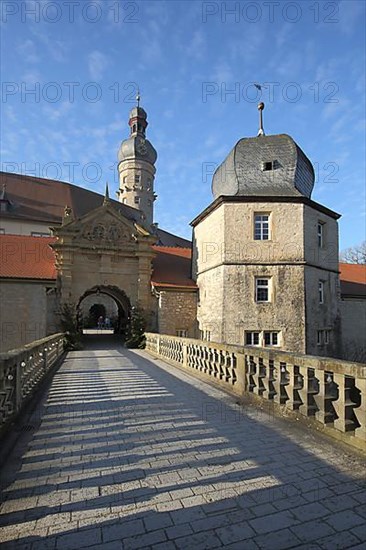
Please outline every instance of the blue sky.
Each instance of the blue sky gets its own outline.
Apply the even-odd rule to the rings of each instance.
[[[148,112],[148,137],[158,151],[155,218],[163,228],[190,237],[191,230],[188,224],[212,199],[210,186],[212,167],[220,163],[239,138],[256,135],[258,127],[257,97],[252,82],[270,83],[261,99],[265,100],[264,123],[266,134],[289,133],[315,164],[317,179],[312,198],[340,213],[340,244],[342,249],[365,240],[365,5],[364,1],[316,2],[305,1],[283,2],[117,1],[3,1],[1,5],[2,57],[2,169],[69,181],[102,193],[107,179],[112,193],[117,190],[116,160],[119,143],[128,136],[127,117],[139,84],[143,106]]]

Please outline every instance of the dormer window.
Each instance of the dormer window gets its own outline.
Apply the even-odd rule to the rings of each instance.
[[[276,161],[267,161],[262,163],[262,171],[271,171],[275,169]]]

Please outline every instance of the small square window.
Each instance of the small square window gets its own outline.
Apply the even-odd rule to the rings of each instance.
[[[265,346],[277,346],[278,344],[278,332],[276,331],[265,331],[264,334],[264,342]]]
[[[269,286],[270,282],[269,278],[257,278],[255,282],[256,287],[255,289],[255,293],[256,301],[259,302],[268,302],[270,301],[269,296]]]
[[[140,197],[136,196],[134,198],[134,203],[136,204],[140,204]]]
[[[262,171],[270,171],[274,169],[275,161],[267,161],[262,163]]]
[[[139,183],[140,181],[140,175],[135,175],[134,180],[135,178],[135,183]]]
[[[248,345],[258,346],[259,344],[259,337],[260,333],[258,332],[253,332],[249,331],[245,333],[245,344]]]

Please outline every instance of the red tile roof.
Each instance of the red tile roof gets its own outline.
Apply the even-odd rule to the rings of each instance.
[[[36,279],[49,280],[56,279],[55,258],[54,251],[48,246],[56,240],[52,237],[39,237],[16,235],[0,235],[0,277],[7,278],[15,278]]]
[[[360,264],[354,264],[340,263],[339,266],[340,272],[340,276],[341,280],[346,281],[365,284],[366,286],[366,265]]]
[[[361,297],[366,298],[366,265],[358,264],[352,264],[340,263],[339,266],[340,271],[341,293],[342,297],[350,297],[357,298]]]
[[[193,289],[197,288],[196,284],[191,277],[191,249],[189,248],[168,247],[160,246],[155,246],[153,247],[157,254],[153,261],[153,269],[152,282],[154,286],[166,288],[176,288]]]
[[[55,237],[40,237],[0,234],[0,278],[13,278],[51,280],[56,280],[55,257],[54,252],[49,245],[55,242]],[[191,248],[160,246],[153,246],[156,256],[153,261],[153,268],[152,283],[158,288],[180,288],[190,290],[197,288],[196,284],[191,277]],[[366,265],[339,263],[342,296],[366,296]]]

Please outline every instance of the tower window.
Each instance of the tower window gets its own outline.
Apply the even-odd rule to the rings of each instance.
[[[319,303],[322,304],[324,303],[324,281],[319,280],[318,287],[318,289]]]
[[[134,134],[137,130],[137,125],[135,124],[133,124],[132,130]]]
[[[278,332],[276,331],[265,331],[264,334],[264,345],[267,346],[277,346],[278,344]]]
[[[269,214],[255,214],[254,217],[254,239],[257,240],[268,240],[269,238]]]
[[[324,235],[324,223],[320,222],[318,222],[317,227],[317,233],[318,247],[321,248],[323,247]]]
[[[140,197],[136,196],[134,198],[134,203],[136,204],[140,204]]]
[[[135,183],[140,183],[140,175],[135,175]]]
[[[255,283],[255,293],[256,301],[259,302],[269,302],[270,300],[270,279],[268,278],[256,278]]]
[[[277,164],[275,160],[271,161],[268,161],[262,162],[262,171],[271,171],[275,169],[276,165]]]
[[[127,176],[124,176],[123,179],[123,183],[126,183],[127,181]]]
[[[245,344],[248,345],[258,346],[259,344],[259,339],[260,333],[258,332],[254,332],[249,331],[245,332]]]

